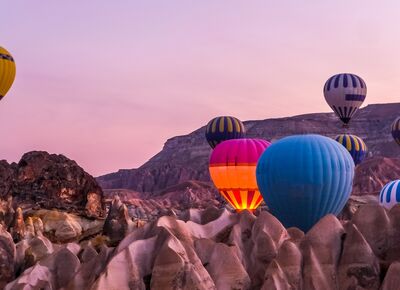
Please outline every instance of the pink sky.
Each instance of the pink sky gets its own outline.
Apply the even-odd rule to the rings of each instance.
[[[368,91],[366,103],[400,102],[400,35],[398,31],[400,24],[400,2],[352,1],[290,1],[108,1],[104,0],[80,1],[63,1],[43,0],[39,1],[5,0],[1,3],[2,16],[0,20],[0,44],[12,52],[17,64],[17,78],[10,92],[0,103],[0,130],[2,136],[0,159],[17,162],[23,153],[32,150],[44,150],[54,153],[61,153],[75,160],[90,173],[96,176],[123,168],[138,167],[160,150],[167,138],[188,133],[207,123],[214,116],[227,114],[236,116],[243,120],[285,116],[313,112],[330,111],[322,95],[322,86],[330,75],[341,72],[352,72],[362,76],[367,83]]]

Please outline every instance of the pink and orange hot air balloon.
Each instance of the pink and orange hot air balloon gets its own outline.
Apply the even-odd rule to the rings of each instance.
[[[256,167],[258,159],[264,151],[271,143],[265,140],[259,139],[250,139],[245,138],[241,139],[234,139],[225,141],[216,146],[212,153],[210,158],[209,169],[211,177],[215,185],[221,194],[238,212],[246,209],[252,211],[256,209],[263,200],[258,188],[256,178]]]

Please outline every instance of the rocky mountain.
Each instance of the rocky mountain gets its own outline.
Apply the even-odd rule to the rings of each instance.
[[[50,154],[46,152],[38,151],[35,151],[24,154],[18,163],[9,164],[4,160],[0,161],[0,204],[7,203],[10,199],[14,205],[17,205],[25,210],[30,208],[53,209],[55,208],[64,210],[88,217],[99,217],[105,215],[105,210],[103,200],[103,191],[94,178],[87,173],[74,161],[62,155]],[[0,205],[0,216],[2,210]]]
[[[400,156],[400,148],[392,139],[390,131],[391,123],[400,113],[400,102],[390,104],[379,104],[369,105],[359,111],[356,116],[351,122],[349,129],[343,129],[333,113],[323,113],[309,114],[291,117],[244,122],[248,137],[262,138],[274,141],[288,135],[311,133],[321,134],[329,137],[333,137],[340,133],[346,132],[358,135],[363,138],[369,149],[369,158],[376,156],[391,158]],[[97,179],[103,189],[128,189],[138,192],[157,194],[169,187],[191,180],[209,182],[208,161],[211,150],[204,137],[205,128],[203,127],[187,135],[175,137],[168,140],[161,151],[147,162],[137,169],[122,169],[117,172],[98,177]],[[368,185],[374,193],[377,186]],[[358,188],[357,193],[365,192],[366,189]]]
[[[400,237],[400,206],[396,206],[389,211],[377,205],[365,205],[359,208],[351,220],[343,223],[331,215],[324,216],[307,234],[296,228],[285,229],[276,218],[265,210],[256,216],[248,212],[233,213],[224,209],[190,210],[183,217],[165,216],[136,229],[127,216],[125,206],[116,198],[113,202],[102,235],[80,243],[53,244],[39,232],[32,231],[29,237],[15,244],[10,234],[0,227],[0,265],[8,265],[0,268],[0,286],[7,290],[26,289],[150,289],[164,290],[171,289],[181,290],[238,289],[268,290],[289,289],[297,290],[344,289],[393,290],[398,288],[400,280],[400,250],[398,241]],[[115,245],[110,244],[110,240],[114,240]]]

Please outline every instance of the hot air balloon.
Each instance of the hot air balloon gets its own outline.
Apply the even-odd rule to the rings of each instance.
[[[15,78],[16,70],[16,68],[14,60],[10,53],[5,49],[1,47],[0,48],[0,100],[4,97],[9,90]]]
[[[400,117],[398,117],[393,123],[391,129],[392,135],[396,142],[400,145]]]
[[[259,139],[250,139],[244,138],[225,141],[216,146],[210,157],[209,170],[211,178],[221,194],[229,204],[238,211],[246,209],[251,211],[257,208],[263,200],[257,186],[255,171],[257,162],[259,157],[270,144],[270,142]]]
[[[259,160],[256,171],[257,183],[264,200],[273,214],[287,227],[295,226],[304,231],[308,230],[321,218],[330,213],[336,215],[341,211],[350,196],[354,172],[354,163],[349,153],[342,145],[330,138],[318,135],[297,135],[286,137],[272,144],[262,155]]]
[[[335,140],[344,146],[348,151],[352,157],[355,164],[356,165],[360,164],[364,159],[366,157],[367,151],[367,147],[364,142],[360,137],[354,135],[346,134],[341,134],[337,136],[336,135]]]
[[[400,179],[389,182],[382,189],[379,196],[379,203],[383,206],[388,209],[390,209],[395,205],[400,202]]]
[[[365,99],[367,91],[366,85],[362,78],[354,74],[346,73],[335,75],[329,78],[326,82],[323,90],[326,101],[332,109],[344,124],[348,124],[350,120],[355,113],[362,104]]]
[[[207,124],[206,131],[205,135],[208,142],[213,149],[221,142],[226,140],[244,138],[245,136],[245,129],[243,123],[238,119],[234,117],[228,116],[221,116],[213,119]]]

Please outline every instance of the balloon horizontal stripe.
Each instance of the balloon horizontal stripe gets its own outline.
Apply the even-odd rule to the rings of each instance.
[[[351,94],[346,94],[345,98],[347,102],[348,101],[364,101],[366,96],[365,95]]]
[[[246,167],[250,166],[254,167],[258,164],[256,163],[239,163],[231,162],[227,162],[225,163],[210,163],[209,166],[212,167],[223,167],[228,166],[243,167],[241,166]]]
[[[8,60],[14,62],[14,60],[12,56],[11,55],[1,54],[0,52],[0,59]]]
[[[367,92],[367,88],[364,81],[358,76],[353,74],[345,73],[347,74],[338,74],[331,77],[327,80],[324,86],[323,91],[325,99],[328,104],[343,123],[347,124],[365,99]]]
[[[223,191],[252,191],[257,192],[259,191],[258,188],[245,188],[247,187],[239,188],[219,188],[217,187],[218,190]]]

